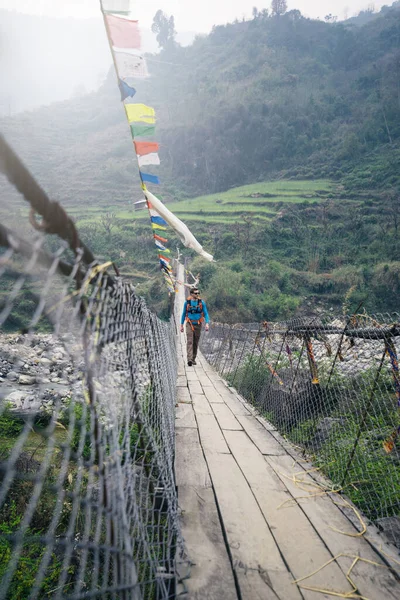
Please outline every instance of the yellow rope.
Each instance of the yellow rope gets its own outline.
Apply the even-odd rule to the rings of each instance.
[[[310,574],[295,580],[291,583],[298,585],[301,582],[315,575],[334,562],[343,557],[354,559],[349,569],[346,574],[346,578],[353,589],[348,592],[339,592],[331,590],[309,586],[299,585],[299,588],[347,599],[368,600],[368,598],[357,593],[357,587],[351,578],[351,574],[354,568],[359,561],[375,566],[387,569],[389,568],[387,566],[368,559],[365,559],[359,556],[345,553],[340,553],[325,563],[319,568]]]
[[[299,500],[315,497],[321,497],[330,494],[337,494],[341,492],[341,488],[336,490],[324,488],[318,481],[305,481],[296,477],[299,475],[304,475],[321,470],[316,467],[310,469],[294,473],[291,476],[281,472],[278,472],[278,474],[290,480],[297,487],[303,491],[308,492],[308,496],[299,496],[299,497],[287,500],[277,507],[279,509],[287,504],[292,502],[296,503]],[[338,507],[350,508],[354,512],[360,523],[361,531],[356,533],[345,532],[330,525],[330,529],[340,534],[356,538],[361,537],[367,532],[367,527],[359,512],[354,505],[353,505],[342,497],[343,504],[336,502],[334,498],[331,498],[332,502]],[[302,485],[310,486],[319,491],[315,493],[310,493],[312,492]]]

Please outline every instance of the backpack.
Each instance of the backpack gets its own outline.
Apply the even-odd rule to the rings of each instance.
[[[204,321],[203,308],[202,300],[200,299],[197,300],[197,304],[196,306],[192,306],[191,301],[193,300],[189,297],[187,300],[186,311],[186,322],[188,322],[191,326],[194,331],[194,329],[193,324],[191,320],[190,318],[189,320],[189,313],[193,315],[196,314],[200,314],[201,316],[198,322],[201,323]]]

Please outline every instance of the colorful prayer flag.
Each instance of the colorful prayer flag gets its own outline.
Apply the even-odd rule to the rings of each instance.
[[[158,154],[156,153],[152,153],[142,156],[138,155],[138,161],[139,167],[145,166],[156,165],[160,165],[160,159]]]
[[[155,241],[156,240],[157,240],[163,243],[167,243],[168,241],[168,240],[156,234],[154,234]]]
[[[152,226],[153,230],[159,230],[166,231],[167,229],[167,228],[154,223],[152,223]]]
[[[132,137],[134,138],[141,137],[147,137],[151,136],[155,134],[155,126],[153,125],[147,125],[134,123],[130,125]]]
[[[123,101],[127,98],[129,97],[133,97],[136,93],[136,91],[133,87],[129,86],[126,82],[120,79],[119,80],[119,87],[121,94],[121,101]]]
[[[160,260],[160,264],[161,268],[165,273],[170,274],[172,271],[171,267],[168,265],[167,265]]]
[[[135,150],[137,155],[142,156],[149,154],[158,152],[159,148],[159,144],[157,142],[139,141],[134,141]]]
[[[137,122],[143,122],[153,124],[155,123],[155,112],[154,108],[147,106],[143,104],[133,104],[129,103],[124,105],[126,114],[128,119],[128,123]]]
[[[146,182],[155,184],[159,184],[160,182],[158,177],[154,175],[144,173],[141,171],[140,170],[140,175],[143,182]]]
[[[155,224],[160,225],[166,226],[167,224],[165,220],[158,216],[151,216],[151,222]]]
[[[144,193],[148,202],[167,223],[167,224],[173,228],[185,246],[194,250],[209,261],[213,261],[213,256],[206,252],[185,224],[172,213],[160,200],[145,187],[144,188]]]
[[[162,243],[157,240],[155,240],[155,243],[159,250],[169,253],[170,253],[170,250],[165,247]]]
[[[145,78],[149,77],[146,61],[142,55],[114,50],[114,58],[118,74],[121,79],[138,78]]]
[[[138,25],[138,21],[131,20],[108,14],[105,17],[106,25],[109,33],[109,37],[114,47],[128,49],[141,49],[141,38]]]

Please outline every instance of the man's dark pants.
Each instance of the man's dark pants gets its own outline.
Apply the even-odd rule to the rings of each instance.
[[[202,325],[201,323],[197,324],[191,324],[186,322],[187,349],[187,360],[192,362],[196,359],[199,342],[200,340]]]

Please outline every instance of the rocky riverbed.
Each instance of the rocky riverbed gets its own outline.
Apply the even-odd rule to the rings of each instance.
[[[38,334],[30,335],[0,334],[0,399],[8,404],[13,409],[23,412],[30,412],[49,411],[59,401],[65,402],[74,392],[82,389],[82,371],[83,363],[75,358],[79,355],[79,348],[73,345],[73,340],[68,336],[64,336],[60,339],[52,335],[46,334]],[[74,362],[70,356],[75,356]]]

